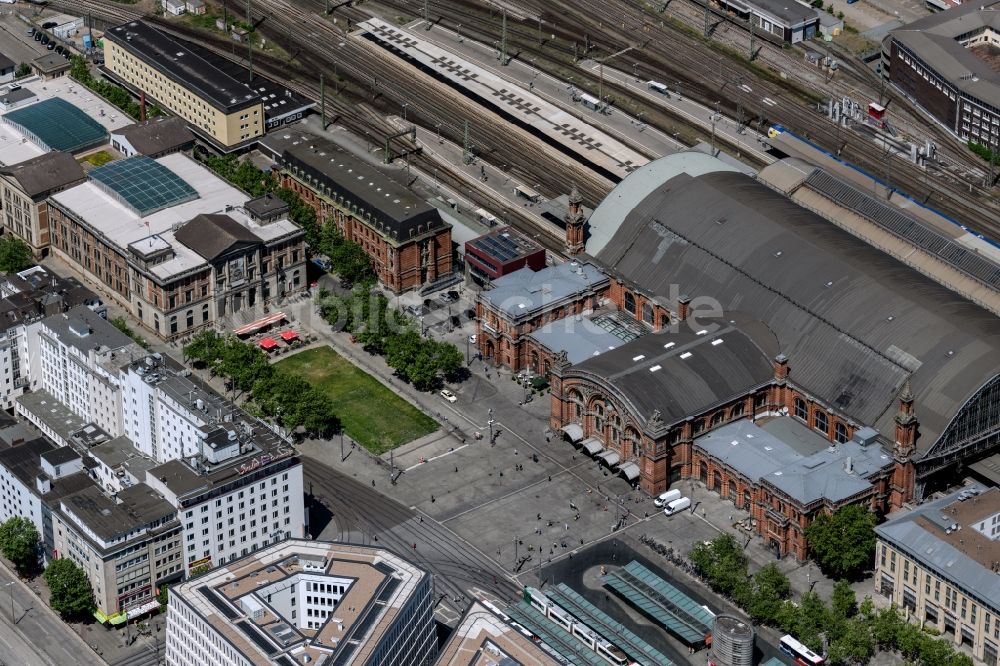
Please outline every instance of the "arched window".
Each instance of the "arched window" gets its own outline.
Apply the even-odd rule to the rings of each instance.
[[[660,315],[660,325],[661,329],[669,328],[670,324],[670,315],[665,313]]]
[[[668,445],[675,445],[680,441],[682,433],[680,429],[675,429],[670,432],[668,440]]]
[[[705,430],[706,425],[704,419],[697,419],[693,425],[693,429],[695,433],[700,433]]]
[[[725,412],[720,410],[714,414],[711,419],[711,424],[713,427],[720,424],[724,421],[725,417]]]
[[[767,394],[762,392],[755,395],[754,398],[754,408],[759,409],[765,406],[767,399]]]
[[[808,421],[808,407],[806,403],[803,399],[797,397],[794,402],[795,414],[796,417],[804,421]]]
[[[827,433],[829,424],[826,412],[816,410],[814,418],[814,428],[822,432]]]
[[[629,291],[625,291],[624,298],[624,309],[634,316],[636,315],[636,303],[634,295]]]
[[[634,440],[631,443],[631,454],[633,458],[638,458],[642,456],[642,449],[641,442]]]
[[[740,416],[744,413],[744,402],[739,402],[732,407],[730,413],[730,418],[736,418]]]
[[[848,428],[842,423],[838,421],[835,425],[835,441],[839,443],[844,443],[848,441],[849,437]]]
[[[642,307],[642,317],[643,321],[651,325],[655,324],[654,323],[654,314],[653,307],[648,303],[644,303]]]

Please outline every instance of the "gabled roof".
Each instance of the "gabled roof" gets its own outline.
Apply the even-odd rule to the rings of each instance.
[[[220,214],[200,214],[179,228],[175,233],[175,238],[207,260],[211,261],[238,246],[261,243],[263,241],[249,229],[240,224],[228,215]]]
[[[33,197],[82,182],[87,178],[84,171],[71,154],[63,152],[50,152],[32,159],[0,169],[0,173],[16,181],[21,188],[28,196]]]
[[[965,402],[1000,371],[1000,319],[743,174],[717,171],[694,177],[681,172],[638,200],[614,203],[625,208],[625,221],[596,258],[613,273],[645,292],[676,299],[676,286],[693,297],[710,297],[720,303],[726,319],[753,319],[773,333],[781,352],[790,358],[791,380],[845,416],[892,435],[897,393],[910,378],[919,422],[918,454],[926,454]]]

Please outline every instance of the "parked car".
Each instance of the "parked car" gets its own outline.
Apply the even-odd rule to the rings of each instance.
[[[47,21],[49,22],[44,22],[41,27],[47,30],[55,27],[59,24],[58,23],[53,21]]]
[[[33,36],[35,41],[40,41],[42,37],[42,33],[36,31]]]
[[[54,42],[49,42],[47,46],[47,49],[51,51],[55,49],[55,45],[56,46]]]
[[[65,50],[63,46],[58,44],[55,48],[56,53],[61,54],[63,54]]]
[[[46,35],[43,34],[41,37],[41,44],[46,45],[50,42],[50,38]]]
[[[28,28],[26,32],[27,35],[31,36],[35,34],[35,28],[33,27],[29,28]]]
[[[440,295],[439,300],[443,303],[451,303],[457,301],[457,296],[452,296],[451,292]]]
[[[468,339],[470,344],[476,344],[477,339],[477,335],[475,334],[471,334]]]
[[[444,389],[439,393],[444,399],[451,403],[457,402],[457,397],[454,393],[449,390]]]

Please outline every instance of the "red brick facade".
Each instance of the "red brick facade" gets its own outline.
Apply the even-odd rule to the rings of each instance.
[[[832,442],[845,442],[852,437],[857,427],[787,381],[789,361],[780,355],[775,362],[775,376],[772,383],[705,413],[691,415],[683,422],[669,425],[657,422],[658,414],[649,419],[644,426],[610,385],[601,385],[589,378],[576,377],[568,366],[555,358],[550,376],[551,390],[550,428],[556,431],[569,423],[580,423],[585,437],[596,437],[604,443],[605,449],[617,452],[621,461],[632,461],[640,467],[638,486],[651,495],[660,494],[682,479],[696,479],[751,514],[756,531],[770,548],[783,555],[790,554],[801,560],[806,558],[808,551],[804,531],[814,518],[847,504],[864,503],[876,512],[886,512],[910,498],[904,488],[896,483],[901,475],[912,474],[912,467],[897,460],[887,462],[881,473],[872,478],[872,488],[835,505],[822,500],[804,506],[763,479],[750,479],[705,452],[693,440],[715,428],[740,419],[758,420],[786,415],[821,433]],[[905,425],[915,432],[916,418]]]
[[[298,193],[304,202],[313,207],[321,224],[335,223],[344,237],[362,246],[371,259],[379,281],[394,293],[398,293],[423,286],[451,273],[453,269],[452,256],[451,226],[445,225],[404,241],[392,240],[357,216],[321,194],[286,171],[278,173],[282,185]]]

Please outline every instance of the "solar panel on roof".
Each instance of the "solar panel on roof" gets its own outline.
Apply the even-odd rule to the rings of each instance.
[[[62,98],[54,97],[11,112],[3,116],[3,121],[16,126],[42,146],[57,151],[73,152],[100,144],[107,140],[108,134],[104,127],[85,113]]]
[[[198,193],[194,188],[165,166],[148,156],[138,155],[133,157],[113,162],[91,170],[89,174],[92,180],[98,183],[113,196],[132,209],[140,216],[145,216],[166,208],[198,198]]]
[[[959,270],[991,287],[1000,287],[1000,266],[971,251],[916,220],[887,205],[820,169],[816,169],[806,179],[806,185],[823,195],[856,212],[870,221],[937,257]]]
[[[381,602],[386,602],[399,585],[401,583],[398,579],[389,577],[377,597],[376,601]]]

